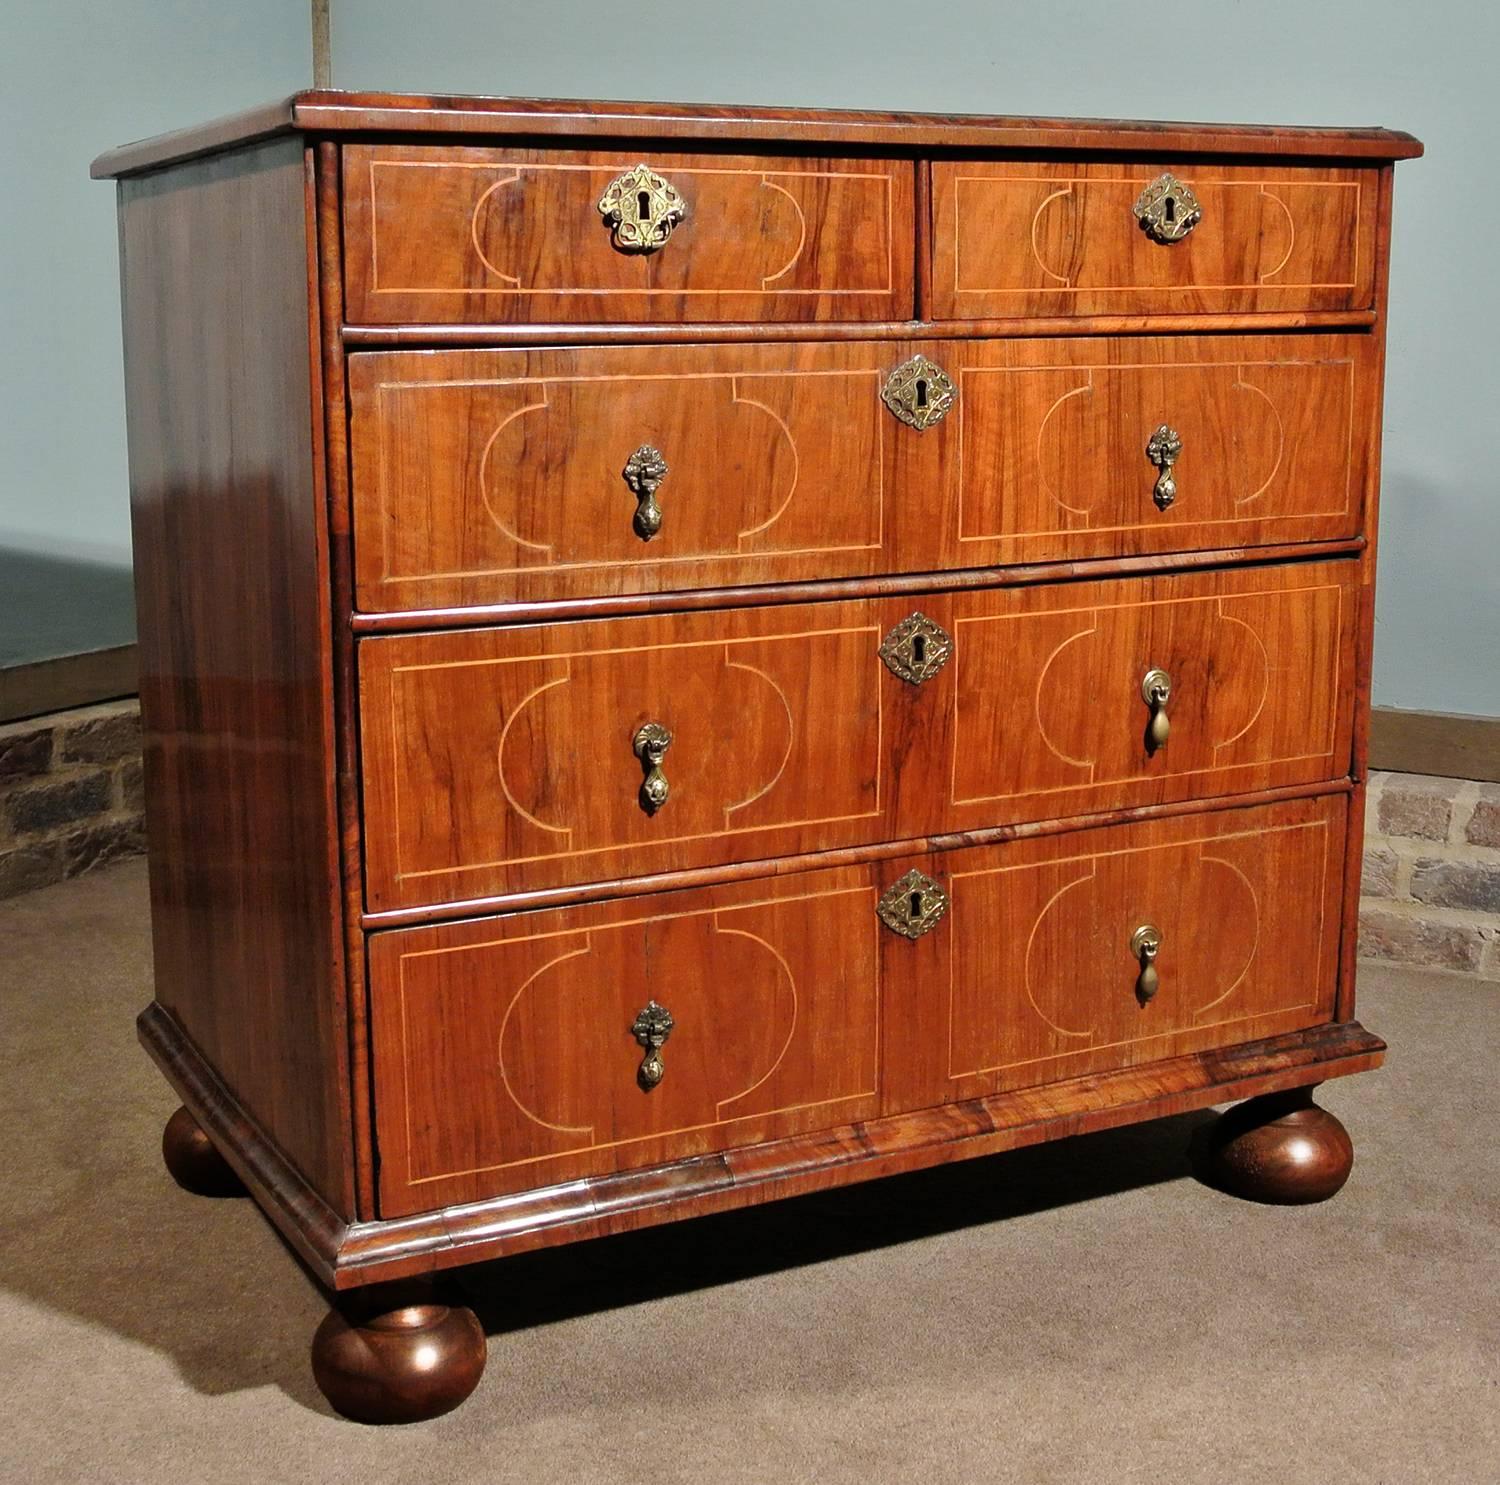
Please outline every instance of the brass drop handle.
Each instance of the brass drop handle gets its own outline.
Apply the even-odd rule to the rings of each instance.
[[[669,795],[669,783],[661,767],[665,754],[673,739],[671,731],[657,722],[648,722],[638,729],[633,739],[633,750],[645,770],[645,777],[639,791],[641,806],[651,816],[667,802]]]
[[[1176,462],[1182,451],[1182,439],[1175,429],[1163,423],[1155,431],[1148,442],[1146,453],[1148,460],[1159,470],[1153,490],[1153,498],[1158,508],[1164,511],[1176,500],[1177,488],[1173,471]]]
[[[687,203],[677,189],[666,179],[643,162],[611,181],[597,203],[597,210],[611,233],[612,245],[620,252],[632,254],[650,254],[665,245],[674,230],[688,215]]]
[[[649,1090],[661,1082],[665,1069],[660,1053],[676,1024],[670,1011],[652,999],[636,1016],[631,1027],[631,1033],[647,1054],[639,1066],[637,1077],[643,1089]]]
[[[637,501],[637,507],[633,516],[633,527],[642,541],[650,541],[660,532],[663,516],[656,494],[669,471],[669,467],[660,451],[650,444],[643,444],[631,454],[622,471],[622,477]]]
[[[1142,1005],[1149,1003],[1157,994],[1160,986],[1160,977],[1155,962],[1161,948],[1162,936],[1158,928],[1150,924],[1143,924],[1134,931],[1131,941],[1131,953],[1140,966],[1135,985],[1135,992]]]
[[[1141,695],[1151,712],[1146,731],[1146,745],[1148,752],[1155,752],[1167,744],[1170,732],[1170,723],[1166,708],[1171,695],[1172,679],[1164,669],[1150,668],[1141,680]]]
[[[1202,220],[1202,208],[1190,187],[1169,172],[1159,176],[1143,189],[1134,204],[1133,210],[1139,225],[1150,239],[1164,245],[1171,245],[1184,239]]]

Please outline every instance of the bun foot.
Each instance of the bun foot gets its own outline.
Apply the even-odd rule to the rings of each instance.
[[[367,1300],[355,1300],[330,1312],[313,1336],[312,1363],[316,1382],[326,1399],[344,1417],[371,1424],[412,1423],[434,1418],[453,1410],[473,1392],[482,1375],[488,1354],[484,1331],[474,1313],[466,1308],[425,1301],[381,1309]]]
[[[1253,1098],[1227,1111],[1214,1126],[1197,1160],[1197,1174],[1205,1183],[1228,1194],[1267,1204],[1304,1204],[1328,1200],[1344,1186],[1353,1165],[1353,1149],[1349,1135],[1336,1117],[1313,1103],[1311,1086]]]
[[[212,1143],[186,1107],[179,1107],[166,1124],[162,1140],[163,1159],[168,1171],[179,1186],[196,1195],[215,1197],[243,1196],[247,1193],[238,1176]]]

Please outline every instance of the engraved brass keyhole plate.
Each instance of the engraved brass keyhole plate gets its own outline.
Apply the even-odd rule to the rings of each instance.
[[[674,231],[687,217],[688,207],[680,192],[667,180],[643,162],[611,181],[597,203],[597,209],[611,233],[612,244],[618,251],[631,254],[650,254],[664,246]]]
[[[885,925],[901,936],[914,940],[935,928],[949,910],[950,899],[937,881],[913,868],[884,892],[877,905],[877,913]]]
[[[878,652],[882,661],[895,676],[911,684],[920,684],[936,675],[953,655],[953,639],[942,627],[919,612],[915,612],[888,632],[882,641]]]
[[[1155,431],[1148,442],[1146,453],[1147,458],[1159,471],[1153,491],[1153,498],[1158,508],[1164,511],[1174,503],[1178,493],[1174,475],[1174,466],[1182,451],[1182,440],[1176,430],[1166,424],[1162,424]]]
[[[671,1012],[652,999],[636,1016],[631,1027],[631,1033],[646,1053],[637,1074],[641,1086],[648,1090],[661,1082],[666,1070],[660,1052],[676,1025]]]
[[[889,410],[901,421],[920,432],[942,421],[957,400],[957,389],[951,378],[934,362],[919,353],[894,369],[889,375],[882,389],[881,396]]]
[[[1152,240],[1165,245],[1182,241],[1202,220],[1202,208],[1190,187],[1168,172],[1159,176],[1142,190],[1134,205],[1134,212],[1141,228]]]

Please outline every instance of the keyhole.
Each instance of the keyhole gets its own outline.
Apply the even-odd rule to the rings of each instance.
[[[649,193],[644,190],[638,193],[638,218],[643,221],[649,219],[650,213],[650,200]]]
[[[1175,200],[1170,196],[1164,197],[1164,211],[1165,221],[1169,224],[1175,223]]]
[[[916,406],[920,409],[925,409],[928,404],[928,381],[924,378],[918,378],[915,388],[916,394]]]
[[[923,895],[921,891],[913,891],[910,896],[909,916],[911,920],[917,920],[922,916],[923,904]]]
[[[917,666],[925,665],[926,655],[926,638],[922,635],[913,636],[912,647],[913,660]]]

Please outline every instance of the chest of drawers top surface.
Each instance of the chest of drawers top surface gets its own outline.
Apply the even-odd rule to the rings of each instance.
[[[1422,150],[1401,132],[309,93],[219,124],[110,152],[94,174],[119,177],[158,986],[146,1040],[204,1117],[221,1103],[247,1116],[215,1134],[269,1162],[267,1208],[329,1282],[351,1285],[747,1199],[757,1180],[788,1192],[1003,1143],[1265,1091],[1374,1065],[1380,1045],[1352,1021],[1392,164]]]

